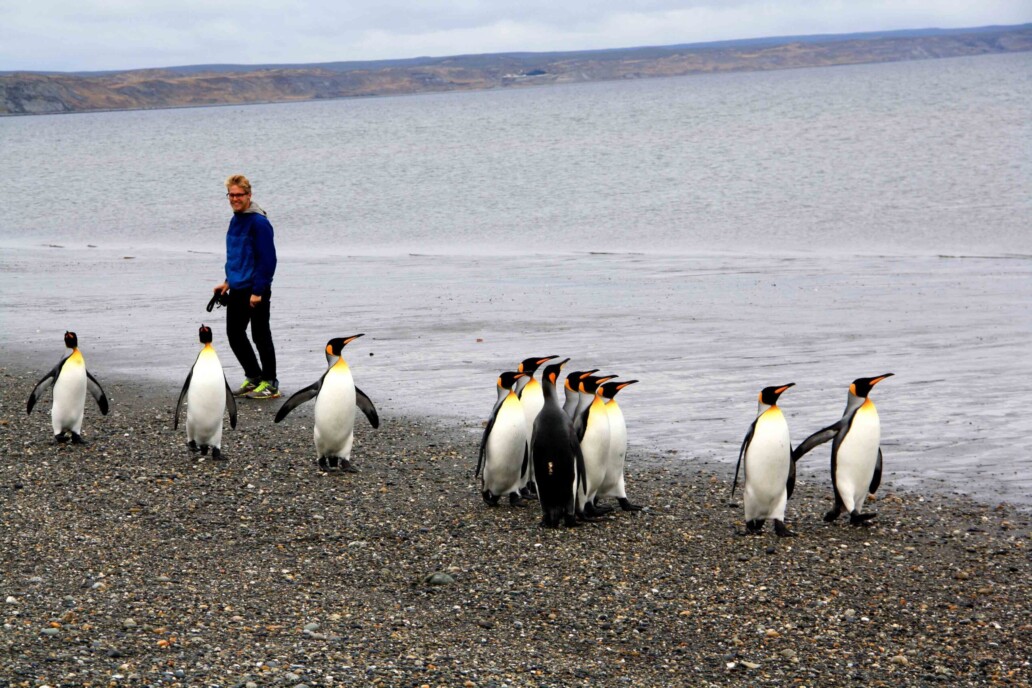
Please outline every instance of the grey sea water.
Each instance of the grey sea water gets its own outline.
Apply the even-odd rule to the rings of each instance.
[[[966,492],[988,501],[1032,502],[1030,348],[1032,315],[1032,55],[1006,55],[880,65],[563,86],[537,89],[274,105],[0,119],[0,339],[6,358],[35,363],[42,374],[62,353],[62,331],[74,328],[97,377],[137,374],[168,385],[173,397],[195,356],[197,325],[222,321],[202,309],[221,273],[224,230],[230,216],[221,181],[231,171],[247,173],[275,226],[281,262],[274,285],[273,321],[283,385],[288,392],[316,380],[324,365],[320,348],[329,337],[366,332],[346,351],[357,380],[383,411],[481,419],[491,410],[495,375],[526,356],[556,354],[642,382],[621,393],[632,444],[672,463],[732,467],[762,386],[796,382],[781,402],[796,442],[839,417],[852,378],[895,372],[874,391],[883,422],[887,483]],[[807,457],[802,478],[827,481],[826,450]],[[215,337],[232,382],[241,374],[223,338]]]

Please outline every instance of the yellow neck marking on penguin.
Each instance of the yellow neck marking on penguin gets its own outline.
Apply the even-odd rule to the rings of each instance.
[[[777,405],[771,405],[760,417],[768,417],[772,418],[782,417],[783,413]]]
[[[348,365],[343,357],[339,357],[337,361],[334,363],[333,368],[349,369]]]
[[[869,413],[876,412],[876,408],[873,402],[868,397],[858,410],[857,413]]]
[[[80,351],[76,347],[69,356],[67,362],[79,365],[84,365],[84,359]]]

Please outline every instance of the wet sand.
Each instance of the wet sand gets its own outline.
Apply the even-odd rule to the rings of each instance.
[[[1032,429],[1026,411],[1032,407],[1032,360],[1027,355],[1027,336],[1032,326],[1032,263],[1027,256],[865,256],[822,254],[783,256],[620,254],[496,255],[348,254],[328,252],[283,251],[275,283],[273,319],[282,386],[288,393],[315,381],[324,367],[322,347],[330,337],[366,332],[345,351],[360,386],[388,413],[433,417],[455,425],[484,419],[492,408],[496,375],[527,356],[559,354],[579,368],[595,368],[642,381],[620,394],[632,439],[668,468],[708,468],[729,475],[762,386],[796,382],[781,401],[795,443],[839,417],[852,378],[895,372],[873,395],[882,418],[887,484],[938,493],[966,493],[988,503],[1032,504],[1032,454],[1020,451]],[[11,246],[0,257],[0,340],[7,358],[42,373],[62,356],[62,331],[76,330],[90,366],[101,379],[115,375],[180,385],[195,357],[198,324],[210,323],[232,383],[243,377],[222,335],[224,313],[203,311],[223,264],[219,245],[197,253],[175,249],[67,246]],[[826,450],[810,454],[800,468],[811,480],[824,479],[829,469]]]
[[[489,508],[480,500],[473,475],[481,425],[386,414],[378,432],[358,419],[354,475],[321,475],[316,471],[309,409],[301,408],[281,425],[270,422],[278,402],[241,402],[238,428],[225,434],[226,462],[201,461],[185,449],[183,433],[170,429],[178,385],[106,379],[112,410],[106,418],[88,406],[82,447],[52,443],[48,399],[29,417],[23,406],[37,373],[8,365],[0,371],[0,551],[0,598],[4,628],[0,638],[0,685],[328,686],[333,685],[585,686],[728,685],[1027,685],[1030,679],[1029,514],[959,498],[927,498],[886,485],[869,509],[879,513],[868,529],[821,521],[831,496],[825,481],[801,480],[786,519],[798,537],[744,536],[741,506],[729,505],[726,472],[659,460],[632,444],[628,474],[629,495],[648,509],[557,531],[540,529],[538,508]]]

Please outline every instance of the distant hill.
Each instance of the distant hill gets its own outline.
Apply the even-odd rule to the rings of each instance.
[[[203,65],[109,72],[67,73],[39,72],[0,72],[0,115],[67,113],[106,110],[161,108],[290,101],[515,87],[561,83],[828,66],[1032,51],[1032,24],[1015,26],[944,30],[930,29],[858,34],[778,37],[682,45],[549,53],[510,53],[295,65]]]

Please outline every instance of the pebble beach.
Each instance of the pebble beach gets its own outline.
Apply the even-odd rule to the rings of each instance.
[[[387,686],[1030,685],[1032,534],[1028,510],[883,486],[867,510],[879,512],[869,528],[820,520],[832,501],[830,485],[805,480],[788,504],[787,523],[798,537],[745,536],[741,503],[729,501],[730,475],[683,465],[659,467],[632,444],[628,457],[628,495],[648,508],[568,529],[542,530],[538,506],[488,508],[480,499],[474,476],[481,421],[445,425],[436,419],[386,416],[376,432],[359,416],[353,462],[360,473],[322,475],[316,470],[309,407],[276,426],[271,420],[280,402],[241,401],[237,430],[226,429],[221,463],[190,454],[172,424],[177,387],[102,379],[113,408],[104,418],[89,399],[83,431],[87,446],[57,445],[50,434],[49,394],[30,417],[24,403],[41,372],[0,367],[0,530],[0,686]]]

